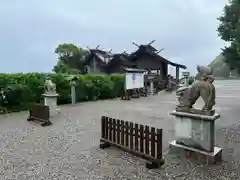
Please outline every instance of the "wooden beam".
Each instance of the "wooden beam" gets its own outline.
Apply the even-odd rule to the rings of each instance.
[[[159,166],[163,165],[164,163],[164,159],[158,159],[154,158],[151,156],[147,154],[145,154],[141,152],[135,151],[127,147],[113,142],[103,138],[101,138],[100,141],[102,143],[106,143],[108,147],[111,146],[115,147],[119,149],[129,153],[133,155],[154,163],[159,164]],[[104,147],[104,145],[102,149],[106,148]]]
[[[137,47],[139,47],[139,45],[133,42],[131,43]]]
[[[157,54],[164,50],[166,48],[163,48],[158,51],[155,53]]]
[[[111,51],[112,52],[112,49],[110,49],[110,51],[108,52],[111,56],[112,55]]]
[[[152,40],[148,45],[149,45],[153,44],[156,40]]]

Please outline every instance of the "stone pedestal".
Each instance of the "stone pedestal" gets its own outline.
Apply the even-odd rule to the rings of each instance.
[[[75,85],[71,85],[71,101],[72,105],[75,105],[76,103],[76,90]]]
[[[207,162],[209,163],[214,163],[219,160],[220,160],[222,149],[217,147],[215,147],[215,120],[219,119],[221,115],[217,114],[212,115],[214,116],[209,116],[189,113],[172,111],[171,115],[173,115],[175,119],[175,132],[176,140],[170,143],[170,147],[172,148],[183,149],[189,152],[190,151],[194,154],[204,156],[208,159],[210,156],[212,160]]]
[[[56,94],[49,94],[45,93],[44,95],[43,93],[44,99],[44,105],[45,105],[49,106],[50,114],[51,117],[56,115],[60,113],[60,110],[57,105],[57,99],[59,95],[55,93]]]

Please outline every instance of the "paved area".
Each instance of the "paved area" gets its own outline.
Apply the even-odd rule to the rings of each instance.
[[[56,180],[60,179],[65,180],[90,180],[127,179],[131,180],[172,179],[231,179],[238,180],[240,176],[239,160],[240,154],[240,81],[235,81],[220,81],[216,82],[217,96],[217,102],[216,111],[221,114],[221,119],[216,124],[216,144],[224,148],[223,155],[223,162],[213,166],[202,166],[172,154],[167,154],[168,146],[168,141],[173,139],[174,135],[174,123],[169,113],[174,109],[176,102],[174,93],[161,92],[159,95],[130,101],[112,100],[82,103],[75,106],[67,105],[61,107],[61,115],[52,119],[53,125],[44,128],[37,124],[30,123],[26,121],[28,113],[23,112],[0,116],[0,180]],[[100,117],[103,115],[111,116],[117,118],[150,125],[164,129],[164,136],[163,143],[165,154],[166,164],[162,169],[154,170],[149,170],[145,168],[145,162],[135,157],[115,149],[110,148],[105,150],[99,149],[100,125]],[[200,100],[198,106],[202,104]]]

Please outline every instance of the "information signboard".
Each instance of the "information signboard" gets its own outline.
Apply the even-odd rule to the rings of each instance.
[[[125,88],[126,90],[131,89],[143,88],[144,86],[144,73],[142,72],[126,72],[125,75]]]

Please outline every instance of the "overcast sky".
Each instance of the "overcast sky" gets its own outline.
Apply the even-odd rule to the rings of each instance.
[[[172,61],[187,65],[191,72],[195,72],[195,66],[198,64],[207,64],[219,54],[223,43],[217,36],[216,29],[218,25],[217,17],[221,15],[223,7],[227,2],[227,0],[139,0],[62,0],[33,0],[17,1],[10,0],[6,1],[1,1],[0,10],[0,49],[1,61],[0,72],[50,72],[53,66],[57,61],[57,57],[54,53],[55,47],[60,43],[69,42],[74,43],[84,48],[87,46],[94,48],[98,45],[106,50],[113,49],[113,52],[132,51],[137,48],[131,43],[144,44],[148,43],[152,40],[157,40],[153,45],[157,48],[167,48],[160,54]]]

